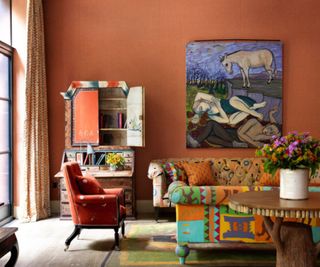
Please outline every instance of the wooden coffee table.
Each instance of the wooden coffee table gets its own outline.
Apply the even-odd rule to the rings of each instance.
[[[0,257],[2,257],[8,253],[8,252],[12,252],[9,260],[6,264],[5,267],[13,267],[15,264],[17,260],[19,251],[18,247],[18,243],[16,238],[15,233],[18,229],[19,228],[11,227],[2,227],[4,228],[0,228]]]
[[[308,200],[287,200],[279,198],[279,190],[273,191],[252,191],[236,194],[229,197],[229,207],[239,212],[251,214],[262,215],[264,219],[264,223],[268,232],[272,238],[276,248],[277,254],[277,267],[315,267],[317,256],[320,250],[320,241],[316,244],[313,242],[311,226],[303,223],[295,222],[283,222],[284,218],[295,218],[307,220],[313,218],[320,218],[320,193],[310,191]],[[274,221],[269,217],[275,217]]]

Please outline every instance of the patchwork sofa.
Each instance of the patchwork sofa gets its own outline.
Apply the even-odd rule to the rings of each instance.
[[[263,171],[263,158],[182,158],[180,159],[169,159],[153,160],[149,166],[148,177],[153,180],[153,202],[155,207],[174,206],[176,207],[177,239],[176,253],[181,264],[184,264],[189,252],[189,246],[194,247],[244,248],[267,249],[273,248],[272,241],[264,226],[262,216],[237,213],[228,207],[228,197],[233,194],[252,190],[259,191],[273,190],[279,186],[279,177],[277,173],[275,178]],[[187,176],[184,172],[183,163],[200,163],[208,160],[211,165],[211,170],[215,185],[203,185],[189,186]],[[313,235],[315,243],[320,240],[320,219],[310,219],[302,222],[312,225]],[[310,179],[309,191],[320,192],[320,172],[318,171],[314,177]]]

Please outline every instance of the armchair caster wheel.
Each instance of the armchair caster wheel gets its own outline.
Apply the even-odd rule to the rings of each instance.
[[[66,245],[64,249],[65,252],[68,250],[69,246],[70,245]]]

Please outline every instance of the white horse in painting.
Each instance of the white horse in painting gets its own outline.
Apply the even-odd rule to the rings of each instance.
[[[229,54],[224,55],[220,60],[223,65],[228,73],[232,75],[233,71],[232,68],[233,64],[237,64],[239,67],[242,75],[243,81],[243,87],[249,87],[251,86],[249,78],[249,68],[255,68],[264,67],[268,74],[269,74],[269,78],[267,82],[269,84],[274,77],[276,73],[276,63],[273,54],[270,50],[266,49],[261,50],[249,51],[240,50]],[[274,68],[272,68],[272,64],[274,61]]]

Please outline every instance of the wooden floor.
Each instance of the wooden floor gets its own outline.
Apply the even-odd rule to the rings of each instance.
[[[80,240],[74,239],[71,244],[68,251],[64,253],[64,241],[71,233],[74,227],[72,221],[64,221],[57,218],[52,218],[32,223],[20,223],[16,220],[4,226],[7,227],[18,227],[16,234],[19,246],[19,255],[16,267],[41,267],[43,266],[58,267],[70,266],[75,267],[100,266],[105,261],[109,251],[112,251],[114,231],[106,229],[84,229],[81,233]],[[155,221],[151,219],[138,219],[140,220],[126,222],[126,229],[128,230],[132,224],[146,220]],[[6,254],[0,261],[0,266],[4,266],[11,254]],[[121,238],[120,240],[120,248],[121,246]],[[145,216],[143,218],[149,218]]]

